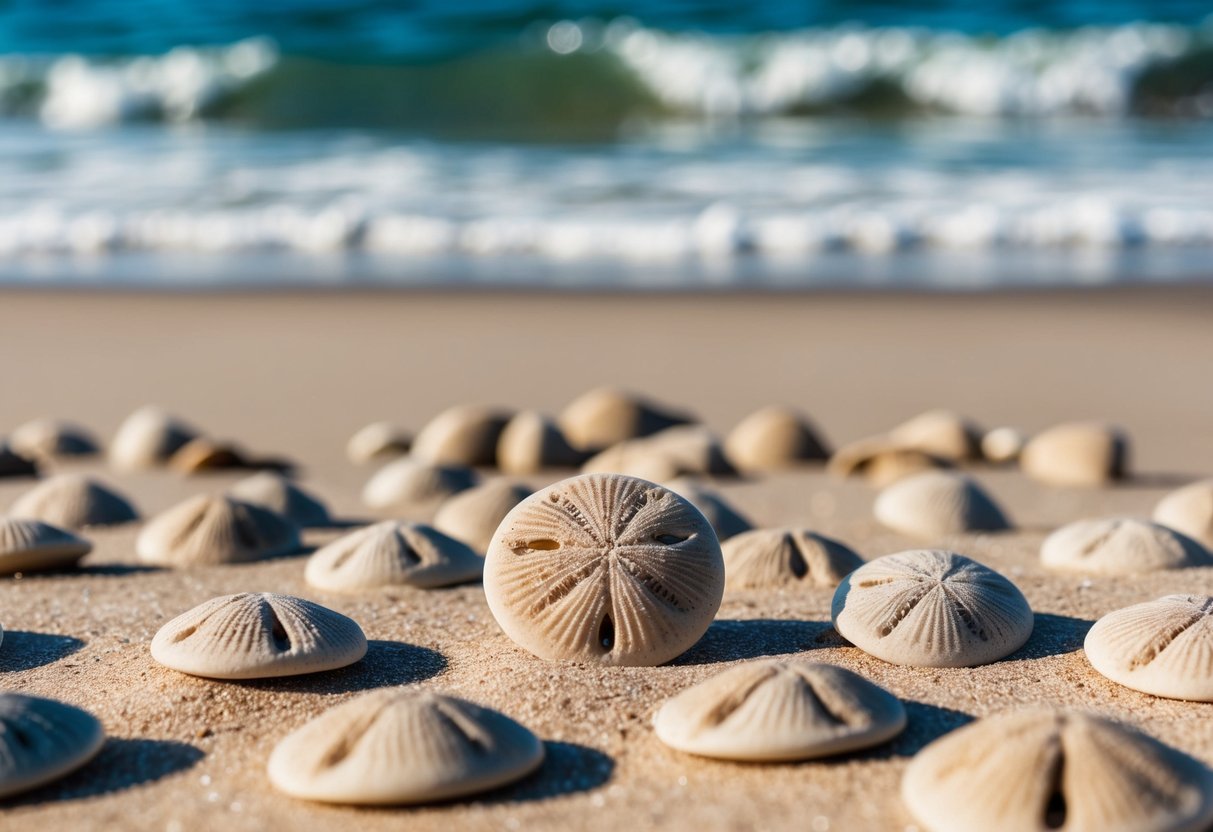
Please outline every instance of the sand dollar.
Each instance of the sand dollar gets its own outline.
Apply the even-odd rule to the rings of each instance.
[[[713,527],[719,540],[723,541],[752,529],[753,525],[750,520],[737,509],[717,491],[691,478],[681,477],[665,482],[667,487],[686,499],[701,512]]]
[[[69,422],[55,419],[38,419],[26,423],[13,430],[9,440],[13,449],[25,456],[36,458],[75,457],[96,455],[100,450],[99,443],[87,429]]]
[[[29,790],[60,778],[88,762],[103,747],[104,731],[100,722],[90,713],[57,700],[11,692],[0,692],[0,799]]]
[[[736,536],[722,544],[726,573],[726,588],[740,589],[800,586],[834,588],[848,574],[863,565],[864,561],[852,549],[836,540],[802,528],[756,529]]]
[[[497,528],[505,517],[515,506],[532,493],[530,488],[506,480],[498,479],[489,481],[454,495],[442,504],[434,515],[433,527],[465,543],[478,553],[485,553]]]
[[[886,527],[908,536],[926,539],[974,531],[1000,531],[1008,529],[1010,524],[1001,509],[976,481],[964,475],[948,471],[925,471],[905,478],[887,487],[878,497],[874,505],[875,516]]]
[[[138,513],[127,499],[107,485],[91,477],[79,474],[60,474],[43,481],[21,496],[9,509],[10,516],[39,520],[69,529],[81,529],[86,527],[124,524],[138,520]]]
[[[1129,441],[1125,433],[1116,427],[1096,422],[1073,422],[1055,426],[1038,434],[1026,443],[1020,454],[1020,466],[1026,475],[1049,485],[1095,487],[1127,476]]]
[[[418,432],[412,444],[411,452],[416,458],[438,465],[490,466],[495,464],[498,441],[505,426],[512,414],[502,409],[460,404],[437,415]]]
[[[326,506],[317,498],[304,490],[295,483],[279,474],[267,471],[259,473],[238,482],[227,491],[229,495],[249,504],[260,506],[288,518],[303,528],[326,527],[332,525],[332,519]]]
[[[92,550],[92,543],[66,530],[41,521],[0,516],[0,575],[57,568],[74,564]]]
[[[352,462],[363,464],[379,458],[387,458],[404,455],[410,450],[412,440],[410,435],[390,422],[380,422],[370,424],[359,430],[348,440],[346,448],[347,456]]]
[[[830,458],[827,469],[831,474],[840,477],[862,476],[872,486],[885,487],[909,476],[934,469],[951,467],[950,462],[915,448],[904,446],[882,436],[857,440],[841,447]]]
[[[610,388],[597,388],[582,395],[567,405],[558,418],[558,424],[572,445],[580,450],[600,450],[626,440],[650,435],[674,426],[686,424],[694,421],[689,415],[675,411],[641,396]]]
[[[724,443],[725,455],[737,469],[749,472],[758,472],[782,469],[809,461],[825,461],[830,454],[813,425],[804,417],[793,409],[779,406],[770,406],[751,413],[739,422],[727,436]]]
[[[134,412],[122,423],[109,447],[109,460],[116,467],[128,470],[135,470],[163,465],[181,448],[200,434],[194,427],[157,407],[147,406]]]
[[[483,568],[483,560],[464,543],[425,525],[403,521],[387,520],[345,535],[319,549],[309,558],[304,576],[311,586],[330,591],[353,592],[396,586],[432,588],[478,580]]]
[[[1213,547],[1213,478],[1185,486],[1165,496],[1157,505],[1153,514],[1154,521],[1177,531],[1199,542],[1206,547]]]
[[[512,417],[501,433],[497,448],[497,464],[502,471],[512,474],[529,474],[551,468],[576,468],[585,461],[585,454],[573,448],[555,422],[542,414],[534,411],[522,411]]]
[[[1017,461],[1028,439],[1018,428],[1008,427],[1000,427],[992,429],[984,434],[981,441],[981,452],[983,457],[991,463],[1002,464]]]
[[[1093,574],[1120,575],[1142,573],[1161,570],[1213,565],[1213,556],[1197,542],[1166,527],[1147,521],[1125,516],[1078,521],[1062,527],[1047,537],[1042,544],[1040,554],[1042,563],[1052,570]]]
[[[448,465],[437,465],[409,456],[388,463],[368,480],[362,492],[362,501],[374,509],[392,509],[415,515],[429,514],[444,500],[457,493],[472,487],[477,481],[476,472],[464,466]]]
[[[939,409],[923,413],[901,424],[889,431],[888,437],[897,445],[918,450],[935,457],[955,462],[970,460],[978,457],[981,437],[981,430],[969,420],[953,411]]]
[[[136,540],[136,553],[144,563],[176,567],[248,562],[291,553],[300,547],[299,528],[293,521],[269,510],[221,495],[197,495],[159,514],[146,524]]]

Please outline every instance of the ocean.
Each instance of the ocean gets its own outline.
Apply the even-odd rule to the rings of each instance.
[[[1213,276],[1213,17],[1206,2],[932,2],[908,11],[884,2],[751,3],[595,2],[340,3],[329,0],[80,2],[0,4],[0,283],[161,287],[344,285],[465,285],[645,289],[820,286],[970,288],[1206,280]]]

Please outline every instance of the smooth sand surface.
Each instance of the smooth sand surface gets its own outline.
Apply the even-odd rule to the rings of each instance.
[[[135,565],[137,525],[86,532],[97,545],[78,571],[0,580],[0,687],[61,698],[97,713],[111,738],[97,759],[67,779],[3,804],[0,828],[91,830],[435,829],[903,829],[912,822],[896,795],[906,762],[922,745],[974,718],[1027,703],[1069,705],[1127,721],[1213,764],[1213,706],[1157,699],[1110,683],[1089,668],[1080,646],[1093,620],[1111,610],[1176,592],[1213,592],[1213,568],[1115,579],[1047,574],[1038,563],[1038,546],[1051,529],[1077,518],[1118,513],[1146,515],[1168,489],[1213,472],[1213,290],[1183,289],[992,295],[566,296],[459,294],[168,295],[0,293],[0,434],[37,415],[73,418],[108,438],[126,413],[147,402],[163,405],[216,436],[302,462],[304,483],[345,519],[370,519],[357,494],[373,470],[345,460],[345,441],[361,425],[384,418],[414,429],[449,404],[469,402],[555,410],[581,391],[604,382],[623,385],[697,411],[720,432],[760,405],[786,403],[805,409],[835,445],[887,428],[930,407],[952,407],[989,426],[1011,424],[1032,431],[1066,419],[1101,418],[1120,422],[1132,435],[1136,480],[1107,490],[1049,489],[1010,471],[976,467],[974,474],[1019,525],[1018,531],[935,540],[998,569],[1017,583],[1038,613],[1034,637],[1009,659],[976,669],[921,669],[889,665],[843,643],[829,625],[830,588],[730,592],[705,639],[673,664],[654,669],[546,664],[515,647],[495,626],[480,586],[350,597],[319,592],[303,583],[303,557],[178,573]],[[264,770],[275,742],[331,705],[378,685],[417,683],[501,709],[547,742],[548,760],[536,776],[481,798],[428,808],[363,810],[307,804],[274,792]],[[697,759],[664,747],[649,724],[664,699],[744,659],[782,655],[832,662],[859,672],[906,700],[910,726],[900,738],[873,751],[805,764],[745,765]],[[356,619],[372,642],[366,659],[353,667],[309,677],[237,684],[190,678],[153,663],[147,646],[162,623],[212,596],[244,590],[271,591],[308,597]],[[760,524],[806,524],[870,558],[924,544],[883,529],[871,515],[874,491],[806,469],[719,487]],[[225,487],[243,475],[118,474],[97,462],[60,468],[100,472],[149,516],[195,493]],[[0,509],[10,504],[32,481],[0,480]],[[309,531],[304,539],[314,547],[339,531]]]

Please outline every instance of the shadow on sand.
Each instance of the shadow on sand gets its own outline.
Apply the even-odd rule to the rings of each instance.
[[[85,642],[74,637],[18,630],[4,632],[2,645],[0,645],[0,672],[14,672],[48,665],[80,650]]]
[[[0,804],[4,807],[31,805],[90,798],[154,782],[192,767],[205,756],[201,750],[187,743],[165,740],[108,738],[95,758],[81,768],[61,779]]]
[[[400,642],[373,640],[368,643],[368,651],[364,658],[351,666],[325,672],[273,679],[242,681],[242,686],[273,692],[291,692],[332,694],[368,690],[381,687],[404,685],[429,679],[443,671],[448,664],[444,656],[431,649]]]
[[[829,622],[766,619],[734,620],[715,620],[702,638],[688,651],[670,663],[673,666],[708,664],[796,653],[817,647],[830,646],[823,642],[833,630]]]

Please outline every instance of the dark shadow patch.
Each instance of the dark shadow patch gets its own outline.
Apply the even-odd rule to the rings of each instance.
[[[1037,659],[1072,653],[1082,648],[1087,633],[1093,625],[1094,621],[1067,616],[1043,613],[1035,613],[1033,632],[1025,645],[1004,660],[1008,661],[1020,659]]]
[[[363,659],[351,666],[330,671],[275,679],[252,680],[235,682],[243,686],[273,692],[287,692],[332,694],[352,692],[419,682],[434,677],[447,667],[447,660],[436,650],[400,642],[373,640],[368,643],[368,651]]]
[[[0,804],[8,807],[85,799],[111,793],[154,782],[186,770],[198,763],[205,755],[201,750],[187,743],[165,740],[108,738],[97,756],[88,763],[65,777]]]
[[[90,576],[109,577],[117,577],[166,571],[164,567],[148,565],[121,563],[99,563],[95,564],[84,564],[69,572]]]
[[[535,801],[590,791],[607,783],[613,774],[615,763],[610,756],[594,748],[570,742],[545,741],[545,760],[536,772],[515,784],[498,789],[486,794],[476,802],[487,804],[502,804]]]
[[[80,639],[68,636],[26,631],[10,631],[4,631],[2,646],[0,644],[0,672],[12,672],[26,670],[50,664],[79,651],[86,643]]]
[[[911,700],[903,700],[907,715],[907,727],[902,733],[886,744],[851,755],[856,759],[876,760],[913,757],[926,746],[943,736],[973,721],[975,717],[960,711]]]
[[[797,653],[820,647],[837,645],[822,643],[833,630],[829,622],[764,619],[747,620],[715,620],[702,638],[692,648],[669,664],[673,666],[707,664]]]

